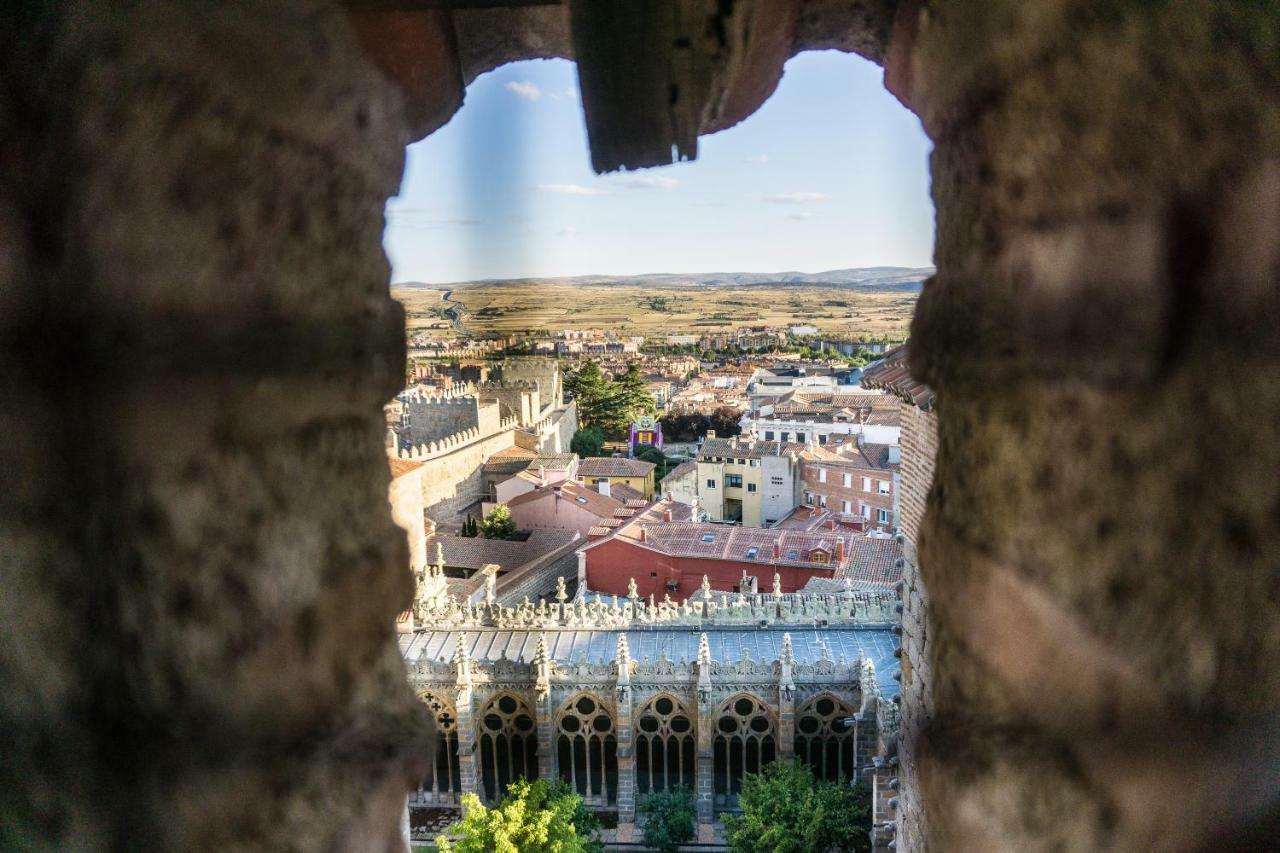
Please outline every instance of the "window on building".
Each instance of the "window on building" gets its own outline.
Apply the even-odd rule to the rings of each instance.
[[[817,778],[834,782],[846,782],[856,774],[857,747],[855,726],[844,726],[839,721],[853,715],[853,708],[830,694],[821,694],[808,701],[796,714],[795,753],[797,760],[808,765]]]
[[[740,694],[723,703],[716,717],[716,725],[713,743],[713,785],[716,808],[735,808],[745,773],[759,773],[763,766],[773,761],[776,755],[775,724],[772,713],[763,701],[751,695]]]
[[[852,483],[852,477],[850,473],[846,472],[842,474],[842,485],[845,487],[851,487]]]
[[[533,711],[523,701],[512,695],[503,693],[491,698],[480,717],[479,734],[481,758],[482,794],[487,802],[497,802],[511,783],[520,779],[536,779],[538,775],[537,758],[537,741]]]
[[[714,534],[710,533],[704,533],[701,538],[701,541],[707,543],[714,542],[715,538]]]
[[[860,503],[860,513],[864,519],[871,519],[871,507],[868,505]]]
[[[798,443],[804,443],[806,439],[806,433],[801,432],[797,432],[795,440]]]
[[[782,431],[780,439],[783,443],[789,441],[789,437],[790,433],[786,431]]]
[[[738,459],[737,461],[739,465],[745,465],[747,464],[747,460],[745,459]]]
[[[659,694],[648,701],[636,715],[635,732],[635,772],[637,793],[644,794],[682,785],[693,789],[695,773],[695,738],[691,715],[671,696]]]
[[[716,481],[713,479],[708,479],[706,482],[707,488],[712,489],[716,488]]]
[[[862,491],[869,493],[872,491],[871,478],[867,477],[862,477]]]
[[[456,715],[448,702],[429,692],[419,693],[419,698],[427,707],[434,717],[436,734],[435,760],[420,783],[414,798],[418,804],[458,804],[460,769],[458,754],[458,737]]]
[[[775,435],[774,431],[770,430],[766,430],[764,436],[765,436],[765,440],[770,441],[774,440]]]
[[[818,468],[819,480],[820,483],[825,483],[827,480],[827,472],[825,468]]]
[[[850,510],[850,502],[847,500],[842,500],[841,508],[841,512],[845,514],[849,514]]]
[[[756,559],[758,552],[758,546],[751,546],[746,551],[744,556],[748,559]]]
[[[826,445],[828,438],[828,434],[820,434],[817,436],[819,445]]]
[[[579,794],[587,805],[608,806],[616,803],[618,778],[617,761],[617,744],[613,717],[593,696],[580,694],[574,697],[561,708],[557,722],[557,762],[560,777]]]
[[[737,474],[727,474],[725,477],[725,484],[726,488],[741,487],[742,485],[742,476]]]
[[[878,490],[879,494],[884,495],[890,494],[890,488],[891,484],[890,481],[880,480],[878,482]]]
[[[749,493],[754,493],[758,490],[755,483],[748,483],[746,488]]]
[[[823,507],[823,508],[827,507],[827,497],[824,495],[819,495],[819,506]]]
[[[773,485],[784,485],[784,478],[776,476],[772,476],[770,479]]]
[[[877,519],[879,524],[888,524],[890,521],[890,511],[885,509],[877,509]]]

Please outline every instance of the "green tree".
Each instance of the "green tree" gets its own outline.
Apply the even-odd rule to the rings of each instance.
[[[865,786],[851,786],[817,780],[808,766],[790,761],[777,761],[766,766],[761,774],[746,774],[739,800],[741,815],[722,815],[730,850],[734,853],[863,853],[870,850],[869,795]]]
[[[655,447],[651,446],[643,446],[634,453],[636,459],[653,463],[655,466],[655,482],[661,480],[668,473],[670,461],[662,451]]]
[[[439,853],[600,853],[604,848],[599,839],[600,823],[584,806],[581,798],[562,781],[550,783],[544,780],[520,780],[510,785],[506,796],[494,808],[486,808],[475,794],[463,794],[464,818],[450,827],[450,832],[459,836],[455,842],[442,835],[436,839]]]
[[[571,441],[570,450],[581,457],[598,457],[606,455],[603,450],[604,434],[598,427],[585,427],[576,431]]]
[[[606,433],[616,433],[627,426],[629,418],[618,387],[601,371],[595,360],[587,360],[580,368],[565,378],[565,389],[573,398],[577,405],[578,419],[582,425],[598,427]]]
[[[643,844],[659,853],[675,853],[682,844],[694,839],[694,827],[696,815],[692,792],[686,787],[678,786],[646,795],[638,802],[637,811],[644,820]]]
[[[484,538],[499,540],[512,540],[516,538],[516,524],[510,513],[509,508],[504,504],[499,504],[479,523],[480,531]]]
[[[656,404],[648,389],[646,380],[638,362],[632,361],[628,365],[624,373],[617,377],[618,393],[622,404],[629,416],[629,421],[633,421],[640,416],[656,414]]]

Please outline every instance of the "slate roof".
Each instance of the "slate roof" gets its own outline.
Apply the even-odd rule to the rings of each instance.
[[[581,460],[578,466],[578,474],[582,477],[644,477],[650,474],[656,467],[654,463],[641,460],[615,457],[589,457]]]
[[[931,411],[934,404],[934,393],[928,386],[913,377],[910,370],[908,343],[887,352],[881,360],[865,370],[861,382],[864,387],[886,390],[903,400],[916,406],[924,411]]]
[[[452,662],[459,635],[465,636],[467,653],[474,660],[497,660],[504,658],[527,663],[533,660],[539,636],[545,637],[549,658],[560,663],[577,662],[581,656],[592,662],[615,660],[618,633],[626,633],[631,657],[636,660],[656,660],[663,656],[672,661],[696,661],[700,634],[705,632],[713,661],[738,662],[745,648],[753,660],[771,662],[779,659],[783,634],[790,633],[796,663],[810,665],[822,659],[856,661],[860,654],[866,656],[876,669],[876,682],[885,698],[898,695],[899,685],[893,677],[900,667],[894,653],[898,645],[897,636],[884,628],[834,627],[818,628],[808,627],[762,628],[706,625],[702,627],[636,628],[624,631],[604,630],[541,629],[534,631],[481,628],[462,631],[420,631],[399,636],[401,654],[410,667],[419,661]]]

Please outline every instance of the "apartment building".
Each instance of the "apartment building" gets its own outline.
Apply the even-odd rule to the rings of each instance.
[[[830,512],[843,520],[861,518],[867,527],[889,532],[898,527],[901,458],[899,445],[859,443],[857,439],[823,446],[809,445],[801,455],[801,476],[804,504]]]
[[[743,437],[717,438],[714,431],[709,431],[697,457],[697,490],[700,507],[711,521],[739,522],[748,527],[768,526],[784,518],[799,504],[801,491],[800,474],[800,453],[805,449],[802,444],[757,440]]]

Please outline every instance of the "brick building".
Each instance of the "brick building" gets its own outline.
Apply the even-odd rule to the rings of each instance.
[[[843,521],[853,517],[862,519],[867,526],[886,532],[894,530],[898,524],[898,501],[901,458],[899,445],[863,444],[852,442],[809,447],[801,454],[801,474],[804,504],[836,513]]]

